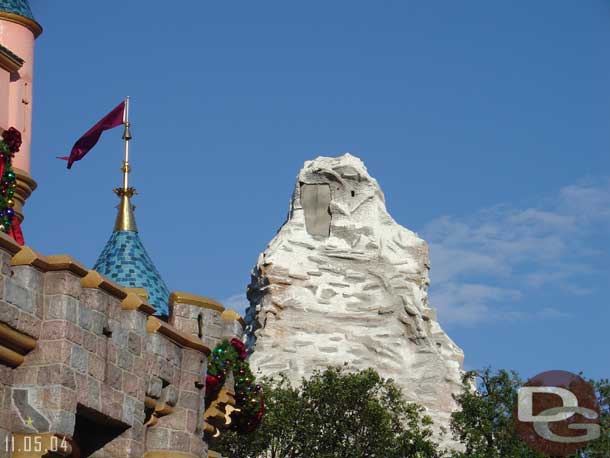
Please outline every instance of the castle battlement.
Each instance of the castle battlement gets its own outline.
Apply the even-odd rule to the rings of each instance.
[[[205,379],[208,357],[212,348],[224,338],[241,337],[244,322],[239,315],[211,299],[182,292],[171,293],[169,300],[170,315],[167,321],[153,315],[156,311],[146,300],[146,291],[122,287],[95,271],[86,268],[69,256],[43,256],[30,248],[17,245],[10,237],[0,233],[0,400],[2,407],[0,418],[0,457],[39,457],[45,454],[34,450],[39,441],[42,449],[61,444],[64,437],[71,448],[58,456],[71,457],[207,457],[207,446],[203,439],[205,403]],[[32,444],[26,453],[24,445]]]

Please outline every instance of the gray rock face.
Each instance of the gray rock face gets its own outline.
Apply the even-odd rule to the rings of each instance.
[[[250,362],[254,369],[265,375],[285,373],[292,382],[297,384],[316,369],[347,363],[351,369],[376,368],[383,377],[393,378],[402,389],[406,398],[425,407],[438,426],[448,426],[450,413],[457,407],[451,395],[459,391],[463,353],[442,330],[432,308],[428,306],[429,265],[428,246],[416,234],[397,224],[387,212],[382,191],[358,158],[346,154],[337,158],[320,157],[306,163],[298,176],[287,220],[258,260],[248,292],[250,305],[247,311],[247,343],[252,351]]]

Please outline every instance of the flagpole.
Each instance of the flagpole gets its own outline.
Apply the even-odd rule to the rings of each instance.
[[[123,173],[123,184],[122,188],[117,188],[113,191],[120,197],[119,210],[115,224],[114,231],[133,231],[137,232],[137,227],[133,211],[134,208],[131,203],[130,199],[136,192],[135,188],[129,188],[129,175],[130,171],[129,156],[129,143],[132,138],[130,130],[129,111],[129,106],[130,98],[126,97],[124,104],[123,118],[124,132],[122,137],[124,141],[124,157],[122,169]]]
[[[122,137],[124,141],[124,158],[122,170],[123,172],[123,191],[127,193],[128,187],[128,176],[130,171],[129,158],[129,143],[132,137],[130,131],[129,110],[129,106],[130,98],[128,95],[125,100],[125,106],[123,120],[124,128],[124,132]]]

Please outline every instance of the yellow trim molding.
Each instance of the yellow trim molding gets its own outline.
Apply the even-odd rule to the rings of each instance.
[[[149,451],[144,454],[142,458],[199,458],[195,455],[190,453],[183,452],[179,452],[167,450],[158,450],[154,451]]]
[[[176,291],[171,293],[169,299],[170,307],[176,304],[185,304],[215,310],[221,312],[225,311],[225,307],[219,302],[213,299],[185,292],[180,292]]]
[[[14,172],[16,176],[16,183],[17,185],[13,199],[15,203],[14,209],[19,220],[23,221],[24,217],[23,212],[23,207],[26,201],[37,187],[36,181],[25,171],[14,166]]]
[[[14,348],[24,354],[32,350],[36,347],[37,340],[10,327],[4,323],[0,323],[0,344],[2,344]]]
[[[245,322],[241,315],[234,310],[230,309],[228,309],[221,313],[221,319],[225,321],[237,321],[242,325],[240,326],[245,327]]]
[[[26,355],[36,347],[37,340],[30,336],[9,326],[4,323],[0,323],[0,363],[10,367],[17,367],[23,364],[25,355]]]
[[[0,248],[4,249],[8,251],[13,255],[19,252],[22,248],[13,238],[2,232],[0,232]]]
[[[0,234],[0,247],[6,247],[10,251],[15,253],[11,259],[11,266],[32,266],[37,268],[43,272],[58,271],[68,271],[80,277],[81,277],[81,285],[85,288],[98,288],[121,300],[123,310],[137,310],[149,315],[153,315],[156,310],[141,297],[141,289],[136,288],[132,289],[124,288],[120,286],[93,270],[88,270],[84,266],[67,255],[59,255],[43,256],[28,246],[19,247],[11,238],[3,234]],[[19,249],[15,252],[16,246]]]
[[[139,296],[144,302],[148,302],[149,296],[148,292],[145,288],[125,287],[124,288],[128,293],[130,292],[135,294]]]
[[[48,265],[48,271],[69,271],[75,274],[80,277],[84,277],[88,274],[89,270],[77,261],[68,255],[51,255],[45,257]]]
[[[23,246],[19,252],[14,255],[11,259],[11,266],[33,266],[45,271],[48,264],[42,255],[41,255],[28,246]]]
[[[35,39],[42,33],[43,29],[39,23],[32,19],[14,13],[2,11],[0,13],[0,20],[5,20],[11,22],[17,23],[24,26],[33,32]]]
[[[0,49],[0,68],[1,68],[10,73],[17,72],[22,66],[24,62],[15,58],[17,57],[9,53],[5,52],[1,47]]]
[[[16,367],[21,365],[24,361],[24,356],[0,344],[0,363],[4,364],[11,367]]]

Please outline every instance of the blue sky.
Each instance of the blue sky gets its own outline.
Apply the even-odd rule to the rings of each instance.
[[[30,0],[36,16],[46,30],[37,42],[32,173],[40,186],[26,206],[25,230],[28,243],[45,254],[68,253],[91,267],[111,233],[117,201],[110,189],[120,183],[121,142],[119,130],[107,133],[94,151],[70,171],[55,156],[66,154],[76,139],[126,95],[132,96],[133,143],[133,182],[140,192],[135,201],[141,237],[171,289],[207,295],[239,306],[255,260],[284,220],[296,174],[306,159],[349,152],[363,159],[384,190],[390,212],[399,223],[421,234],[432,245],[431,301],[448,333],[465,350],[467,368],[487,366],[515,368],[527,377],[549,369],[582,370],[591,377],[608,376],[609,275],[610,179],[610,4],[607,0],[469,1],[341,1],[185,2],[108,0],[103,2]]]

